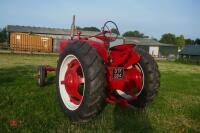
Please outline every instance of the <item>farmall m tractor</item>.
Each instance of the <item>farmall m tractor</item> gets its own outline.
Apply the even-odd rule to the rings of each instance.
[[[82,36],[79,31],[74,36],[75,27],[74,23],[75,17],[72,24],[71,39],[62,39],[60,42],[60,53],[56,69],[50,66],[39,66],[38,71],[38,85],[44,86],[48,71],[56,71],[56,84],[58,99],[63,110],[73,122],[86,122],[102,111],[107,103],[117,104],[126,107],[132,107],[143,108],[155,98],[160,84],[160,76],[157,65],[153,58],[147,53],[141,49],[136,48],[134,44],[121,44],[111,47],[109,42],[117,40],[117,35],[113,34],[109,28],[108,24],[113,24],[113,25],[117,31],[118,29],[117,25],[111,21],[107,21],[103,26],[102,30],[99,34],[92,36]]]

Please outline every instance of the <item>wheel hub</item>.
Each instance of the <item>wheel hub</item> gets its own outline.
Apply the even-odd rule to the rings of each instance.
[[[121,84],[118,84],[118,86],[121,85],[117,90],[116,88],[117,93],[124,98],[129,101],[135,100],[140,94],[143,88],[144,82],[144,74],[142,69],[140,65],[141,64],[134,64],[136,65],[131,65],[131,67],[129,67],[129,68],[125,70],[124,74],[124,78],[122,79],[114,79],[118,81],[119,82],[115,82],[116,84],[121,82]]]
[[[70,102],[74,103],[72,104],[80,105],[81,102],[83,98],[83,92],[79,92],[81,91],[79,90],[82,86],[84,83],[84,78],[82,70],[81,65],[78,60],[79,59],[73,59],[67,66],[66,72],[64,78],[65,79],[61,81],[61,85],[62,83],[65,87],[65,89],[68,94],[70,98]]]

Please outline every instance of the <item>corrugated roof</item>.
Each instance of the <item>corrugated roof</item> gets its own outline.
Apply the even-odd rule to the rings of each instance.
[[[148,38],[143,38],[129,37],[125,37],[125,43],[133,43],[139,45],[155,46],[176,46],[177,48],[177,45],[171,44],[167,44],[161,43],[155,40]]]
[[[184,55],[195,55],[200,56],[200,45],[186,45],[179,54]]]
[[[7,27],[7,31],[10,32],[20,32],[27,33],[42,34],[46,34],[61,35],[70,35],[70,29],[64,29],[54,28],[38,27],[26,26],[12,25],[8,25]],[[83,35],[94,35],[98,33],[99,32],[89,31],[81,31]]]
[[[70,35],[70,29],[66,29],[52,28],[40,27],[26,26],[12,25],[8,25],[7,27],[7,31],[10,32],[21,32],[25,33],[42,34],[59,35]],[[132,43],[138,45],[155,46],[176,46],[177,48],[177,45],[171,44],[164,44],[152,39],[146,38],[129,37],[125,37],[125,43]],[[87,35],[92,36],[97,34],[100,32],[88,31],[81,31],[82,33],[82,35]],[[119,39],[123,39],[123,37],[119,37]]]

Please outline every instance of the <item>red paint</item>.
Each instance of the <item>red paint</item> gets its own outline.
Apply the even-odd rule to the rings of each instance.
[[[106,32],[104,31],[95,36],[91,37],[82,37],[81,39],[81,32],[78,32],[78,36],[77,39],[71,40],[62,39],[60,42],[60,49],[62,53],[64,49],[67,45],[71,44],[75,41],[83,41],[87,43],[96,49],[97,53],[102,57],[103,61],[106,66],[106,75],[105,75],[107,79],[107,96],[106,101],[110,103],[117,103],[123,106],[127,107],[128,105],[128,101],[124,99],[120,98],[117,97],[113,95],[113,91],[120,90],[131,96],[132,96],[132,100],[136,99],[138,97],[135,95],[134,88],[136,92],[141,90],[142,86],[142,79],[144,75],[138,70],[135,66],[140,59],[140,57],[134,50],[135,45],[133,44],[124,44],[118,45],[109,49],[109,43],[112,39],[112,37],[106,37],[105,34],[110,32]],[[78,86],[82,83],[81,80],[75,71],[76,71],[80,65],[76,60],[70,63],[71,65],[75,63],[75,66],[67,70],[64,81],[62,81],[62,84],[65,84],[66,88],[71,88],[66,90],[70,95],[71,97],[77,97],[78,99],[82,99],[82,95],[81,97],[77,92],[78,92]],[[116,68],[114,67],[119,67],[124,69],[124,74],[122,78],[113,78],[113,68]],[[75,104],[80,104],[80,101],[75,100],[72,98],[71,101]]]
[[[75,104],[78,105],[80,104],[83,97],[78,91],[78,90],[80,86],[80,85],[84,84],[84,78],[81,68],[81,66],[78,60],[76,59],[72,60],[68,65],[68,68],[65,74],[65,77],[63,81],[60,81],[62,82],[60,83],[65,85],[65,88],[70,97],[70,101]]]
[[[56,71],[56,68],[51,66],[46,65],[45,67],[44,65],[45,70],[48,72]]]
[[[17,126],[17,120],[16,119],[13,119],[9,120],[9,122],[10,126],[15,127]]]
[[[104,62],[108,62],[108,56],[107,52],[109,48],[109,44],[107,42],[99,43],[101,42],[96,42],[92,40],[88,39],[87,41],[86,39],[86,42],[95,48],[97,52],[102,58]]]

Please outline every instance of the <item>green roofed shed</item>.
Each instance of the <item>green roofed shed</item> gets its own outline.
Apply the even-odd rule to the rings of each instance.
[[[187,55],[196,56],[200,56],[200,45],[186,45],[183,49],[179,54],[182,55]]]
[[[180,58],[182,60],[190,62],[195,62],[200,63],[200,45],[187,45],[182,49],[183,50],[179,52]]]

